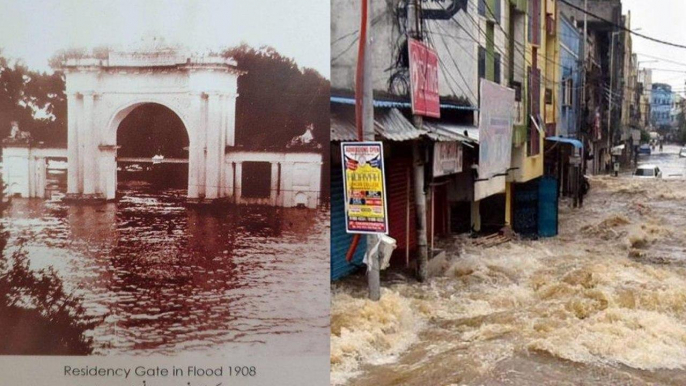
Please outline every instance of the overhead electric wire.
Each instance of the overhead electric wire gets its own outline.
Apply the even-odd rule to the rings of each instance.
[[[603,21],[619,29],[650,41],[678,48],[686,49],[686,45],[679,44],[666,41],[659,39],[643,34],[634,31],[624,26],[617,24],[612,21],[599,16],[565,0],[558,0],[561,2],[589,16],[591,16],[601,21]]]

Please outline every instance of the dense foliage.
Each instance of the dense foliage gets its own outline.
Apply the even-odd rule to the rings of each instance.
[[[257,49],[244,45],[223,51],[223,56],[235,58],[241,70],[247,73],[239,78],[238,88],[240,96],[237,101],[236,128],[236,142],[250,148],[259,148],[282,147],[294,137],[303,134],[308,125],[313,124],[315,141],[321,144],[329,143],[329,82],[313,69],[300,69],[293,59],[285,57],[272,48],[264,47]]]
[[[52,268],[37,271],[30,268],[26,251],[22,247],[23,242],[19,242],[12,252],[7,253],[6,249],[9,237],[8,232],[0,227],[0,354],[23,355],[84,355],[92,353],[91,340],[85,335],[86,331],[95,327],[96,323],[93,319],[87,316],[79,298],[66,292],[62,281]],[[0,189],[0,217],[8,205],[4,200],[2,189]]]

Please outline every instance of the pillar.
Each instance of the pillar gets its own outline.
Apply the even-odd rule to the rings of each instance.
[[[235,146],[235,124],[236,104],[237,94],[230,94],[226,96],[225,106],[226,110],[226,122],[225,126],[226,138],[226,145],[231,147]]]
[[[471,204],[471,220],[472,230],[478,233],[481,229],[480,208],[480,201],[472,201]]]
[[[505,226],[510,227],[511,227],[512,222],[511,214],[512,216],[512,183],[508,182],[506,182],[505,211]]]
[[[235,165],[235,197],[234,202],[236,203],[240,203],[242,195],[242,162],[236,162]]]
[[[79,165],[79,151],[78,104],[77,100],[78,96],[76,93],[68,94],[67,104],[68,104],[67,110],[68,130],[67,168],[68,166],[67,191],[68,194],[77,194],[82,191],[82,188],[79,184],[79,176],[80,172]]]
[[[221,96],[217,94],[213,94],[207,96],[206,123],[207,121],[206,131],[207,135],[206,170],[205,195],[206,199],[215,199],[220,197],[220,192],[221,174],[222,170],[224,141],[222,141],[221,108],[220,100]]]
[[[93,127],[93,111],[95,94],[91,92],[83,94],[83,128],[82,126],[83,140],[82,147],[84,155],[84,159],[82,164],[83,170],[83,195],[95,195],[98,183],[98,164],[99,158],[97,154],[97,134]]]
[[[197,112],[196,118],[193,122],[195,126],[194,130],[189,130],[189,133],[193,133],[189,139],[189,153],[188,198],[195,199],[203,198],[205,194],[204,184],[205,184],[204,172],[205,164],[205,137],[206,125],[204,103],[204,94],[197,94],[192,97],[190,105],[190,111]]]
[[[278,186],[280,182],[278,172],[279,166],[278,162],[271,162],[271,178],[270,203],[273,207],[277,205],[277,194]]]

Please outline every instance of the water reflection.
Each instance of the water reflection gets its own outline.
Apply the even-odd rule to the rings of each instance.
[[[328,213],[321,211],[260,207],[235,207],[226,209],[185,207],[182,190],[169,190],[161,194],[152,192],[148,186],[131,184],[124,190],[119,202],[93,206],[68,206],[56,201],[15,200],[4,222],[13,237],[25,236],[31,240],[27,247],[33,267],[54,266],[70,288],[83,297],[88,314],[102,318],[102,322],[93,332],[95,354],[137,353],[142,354],[172,354],[181,351],[323,355],[328,353]]]

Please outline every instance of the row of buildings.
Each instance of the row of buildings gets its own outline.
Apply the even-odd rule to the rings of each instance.
[[[558,198],[569,195],[575,204],[580,197],[581,175],[606,172],[614,161],[630,160],[634,149],[633,135],[644,126],[641,122],[644,93],[636,57],[632,50],[630,14],[623,15],[621,0],[575,0],[444,0],[438,1],[392,0],[371,2],[372,72],[376,139],[384,144],[390,236],[398,243],[390,263],[412,267],[419,249],[426,248],[430,257],[438,237],[461,232],[490,233],[507,227],[522,235],[551,236],[556,235]],[[364,241],[351,251],[352,236],[345,231],[340,142],[357,141],[354,98],[360,24],[360,0],[333,0],[331,57],[332,61],[331,129],[332,190],[331,271],[334,281],[359,267],[364,253]],[[514,91],[509,167],[496,175],[480,176],[479,153],[485,138],[479,139],[480,113],[496,102],[482,96],[482,78]],[[412,113],[408,42],[413,37],[437,53],[441,118],[414,118]],[[439,146],[456,146],[459,167],[447,175],[433,168]]]

